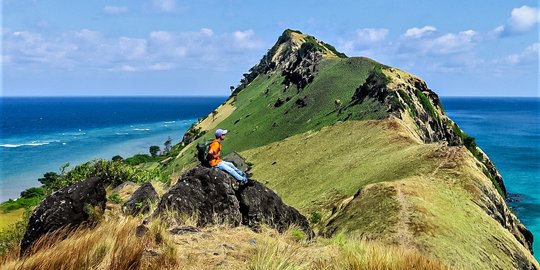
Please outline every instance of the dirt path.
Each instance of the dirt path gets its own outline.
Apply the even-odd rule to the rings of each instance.
[[[396,233],[398,244],[411,248],[415,248],[415,244],[413,232],[411,231],[410,224],[411,213],[413,210],[407,197],[407,193],[404,189],[405,183],[401,182],[397,182],[394,186],[396,190],[396,198],[400,205],[400,211],[398,215],[398,221],[396,225]],[[431,173],[423,177],[431,178],[435,177],[440,170],[446,168],[451,168],[455,166],[455,159],[458,149],[457,147],[445,147],[445,148],[440,149],[446,153],[440,157],[440,161],[436,168]]]
[[[409,226],[410,214],[411,208],[410,210],[410,205],[401,187],[405,185],[404,183],[398,183],[395,185],[396,191],[396,197],[400,205],[400,211],[398,215],[398,221],[396,225],[397,233],[396,231],[397,240],[400,245],[409,247],[410,248],[414,248],[415,244],[414,243],[414,237],[411,231]]]

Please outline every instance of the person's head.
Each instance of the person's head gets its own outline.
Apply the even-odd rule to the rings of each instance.
[[[227,135],[228,130],[218,129],[217,129],[215,133],[216,140],[217,139],[224,140],[225,138],[226,133]]]

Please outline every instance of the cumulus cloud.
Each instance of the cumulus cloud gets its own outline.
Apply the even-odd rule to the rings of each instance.
[[[338,48],[343,51],[347,53],[352,53],[356,51],[365,51],[370,49],[375,46],[377,46],[387,38],[389,30],[385,28],[363,28],[361,29],[357,29],[353,37],[349,39],[339,41]]]
[[[254,52],[258,55],[263,52],[256,51],[264,46],[253,30],[241,30],[230,33],[215,34],[212,29],[204,28],[197,31],[178,32],[168,31],[152,31],[145,37],[106,37],[100,32],[87,29],[53,36],[45,36],[39,33],[24,31],[12,31],[8,29],[3,29],[2,33],[4,49],[2,56],[2,64],[11,67],[19,67],[41,69],[55,68],[66,69],[88,68],[115,71],[133,72],[149,70],[160,71],[178,68],[218,68],[243,59],[247,53]]]
[[[233,34],[234,44],[237,48],[248,49],[256,49],[261,47],[262,45],[262,41],[261,41],[255,37],[255,33],[253,30],[249,29],[250,30],[240,31],[235,31]]]
[[[128,11],[128,7],[124,6],[105,6],[103,9],[103,11],[107,14],[113,15],[127,13]]]
[[[418,28],[416,27],[408,29],[403,36],[406,38],[421,38],[421,37],[429,35],[437,30],[435,27],[431,26],[425,26],[421,28]]]
[[[457,33],[436,34],[436,27],[426,26],[422,28],[413,28],[409,29],[403,34],[402,39],[399,43],[399,50],[403,53],[409,53],[423,55],[440,55],[451,54],[468,51],[475,47],[477,38],[479,34],[472,30],[468,30]]]
[[[511,12],[511,17],[507,20],[506,24],[496,27],[493,31],[494,35],[506,36],[518,34],[526,32],[533,28],[537,24],[540,22],[540,10],[535,7],[530,7],[525,5],[518,8],[514,8]]]
[[[529,46],[523,51],[519,53],[506,56],[503,60],[503,62],[512,65],[537,64],[538,66],[540,54],[540,43],[536,42]]]

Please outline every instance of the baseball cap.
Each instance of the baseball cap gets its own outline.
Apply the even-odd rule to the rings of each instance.
[[[227,134],[228,130],[218,129],[217,129],[215,133],[216,138],[217,137]]]

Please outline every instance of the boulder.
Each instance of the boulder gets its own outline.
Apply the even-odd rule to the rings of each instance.
[[[243,224],[257,230],[263,222],[282,232],[293,224],[299,226],[306,234],[308,238],[313,237],[313,233],[306,218],[295,209],[285,204],[277,194],[262,184],[254,180],[250,180],[250,183],[235,190],[232,185],[237,182],[226,173],[216,168],[209,168],[198,166],[183,174],[177,184],[170,189],[162,198],[153,216],[162,215],[167,211],[173,211],[190,216],[196,216],[199,225],[205,225],[226,223],[236,226]]]
[[[271,190],[259,182],[251,180],[249,185],[240,187],[238,194],[242,216],[242,223],[247,226],[257,230],[262,223],[268,224],[281,232],[285,231],[290,225],[298,225],[305,233],[310,240],[314,235],[306,218],[296,209],[285,204],[279,196]]]
[[[172,187],[162,198],[158,205],[154,215],[159,215],[164,213],[169,210],[196,217],[199,225],[203,225],[227,223],[236,226],[241,223],[241,214],[238,200],[233,189],[229,183],[235,181],[232,177],[216,168],[209,168],[201,166],[197,166],[182,175],[177,184]]]
[[[130,198],[124,203],[122,208],[124,212],[130,214],[135,215],[141,213],[147,213],[150,209],[150,204],[158,200],[158,195],[151,183],[147,182],[137,189]]]
[[[26,231],[21,243],[21,255],[23,255],[32,244],[42,236],[47,233],[63,228],[74,228],[85,222],[90,222],[92,213],[89,211],[95,211],[96,207],[97,209],[104,212],[106,200],[106,194],[104,186],[104,181],[97,177],[93,177],[83,181],[72,185],[59,190],[47,197],[36,207],[29,220]]]

